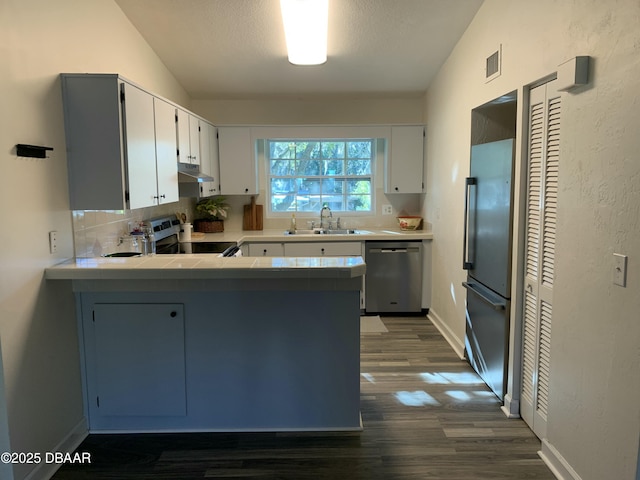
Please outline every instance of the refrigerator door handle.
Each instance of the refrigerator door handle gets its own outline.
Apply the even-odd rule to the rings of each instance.
[[[462,282],[462,286],[474,293],[484,301],[490,305],[493,309],[498,310],[502,310],[506,309],[506,302],[501,297],[491,298],[475,286],[475,284],[466,282]]]
[[[463,248],[463,270],[471,270],[473,267],[473,262],[471,256],[471,249],[469,236],[470,230],[470,197],[471,187],[476,185],[476,177],[467,177],[465,180],[465,196],[464,219]]]

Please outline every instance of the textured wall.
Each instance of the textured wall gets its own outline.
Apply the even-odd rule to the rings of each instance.
[[[588,87],[563,95],[562,134],[553,331],[548,437],[543,447],[557,465],[567,467],[565,473],[587,480],[635,478],[640,426],[640,294],[640,187],[640,162],[637,157],[640,150],[638,95],[640,72],[640,4],[635,0],[601,2],[593,0],[520,2],[487,0],[426,94],[425,112],[428,119],[428,193],[425,205],[434,233],[433,313],[458,347],[464,338],[464,292],[460,285],[465,276],[461,268],[463,180],[468,171],[471,108],[553,73],[559,64],[576,55],[593,56],[592,81]],[[501,42],[503,51],[502,75],[488,84],[483,81],[483,61]],[[629,272],[627,288],[612,286],[612,252],[629,254]]]

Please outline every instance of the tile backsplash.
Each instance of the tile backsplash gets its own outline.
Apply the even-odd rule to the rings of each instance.
[[[76,258],[94,257],[119,251],[123,246],[118,245],[120,237],[129,232],[129,223],[134,223],[164,215],[169,215],[178,212],[186,212],[191,221],[196,201],[190,198],[181,198],[179,202],[153,207],[132,210],[108,211],[86,211],[80,210],[72,211],[72,216],[74,236],[74,249]]]
[[[115,211],[73,211],[74,251],[77,258],[97,257],[101,255],[131,249],[126,244],[120,245],[120,237],[129,232],[130,224],[165,215],[171,215],[177,212],[186,213],[189,222],[193,222],[197,200],[193,198],[181,198],[178,202],[164,205],[133,210]],[[401,214],[420,214],[422,203],[421,194],[400,194],[385,196],[381,188],[376,191],[378,200],[375,213],[371,215],[341,215],[343,223],[348,228],[397,228],[396,215]],[[242,231],[244,206],[250,203],[251,196],[228,196],[225,201],[230,205],[229,216],[225,221],[225,231]],[[289,227],[291,216],[269,217],[265,206],[264,229],[278,229],[283,231]],[[315,214],[300,213],[297,217],[299,228],[307,228],[307,220],[319,220],[319,211]],[[382,215],[382,204],[388,204],[392,206],[393,215]],[[266,192],[262,191],[257,197],[257,203],[263,204]],[[430,225],[425,222],[423,229],[430,229]]]

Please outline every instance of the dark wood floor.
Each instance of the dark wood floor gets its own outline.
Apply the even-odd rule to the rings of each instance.
[[[77,451],[91,453],[91,465],[64,465],[53,480],[203,479],[324,480],[503,479],[555,479],[537,454],[541,444],[522,421],[505,419],[498,401],[464,361],[460,361],[432,324],[422,317],[382,317],[389,333],[362,334],[361,351],[361,406],[364,431],[355,433],[274,433],[123,435],[90,435]]]

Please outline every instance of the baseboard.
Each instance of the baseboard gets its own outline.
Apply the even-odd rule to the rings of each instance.
[[[519,408],[520,406],[519,401],[514,401],[511,395],[507,393],[504,399],[504,404],[501,408],[506,417],[511,419],[520,418]]]
[[[88,429],[86,419],[83,418],[50,452],[71,453],[76,449],[88,435]],[[61,466],[60,464],[51,463],[47,463],[43,461],[28,475],[23,480],[49,480]]]
[[[428,313],[427,317],[434,325],[442,335],[449,344],[460,359],[464,359],[464,342],[455,335],[448,325],[444,322],[442,320],[432,308],[431,308]]]
[[[540,457],[556,477],[558,480],[582,480],[580,476],[576,473],[570,465],[558,451],[544,438],[542,441],[541,450],[537,453]]]

